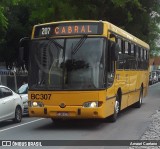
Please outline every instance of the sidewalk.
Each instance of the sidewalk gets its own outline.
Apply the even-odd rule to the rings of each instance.
[[[153,113],[153,115],[151,117],[151,122],[147,129],[141,137],[140,140],[160,140],[160,107],[158,111],[157,109],[155,113]],[[152,146],[146,147],[147,146],[142,146],[136,147],[138,146],[133,146],[128,148],[129,149],[160,149],[160,146]]]

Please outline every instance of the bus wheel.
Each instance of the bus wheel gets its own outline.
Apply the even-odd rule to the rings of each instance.
[[[112,117],[109,118],[111,122],[115,122],[117,119],[118,114],[120,110],[120,108],[119,97],[117,95],[114,108],[114,114],[110,116]]]
[[[141,88],[140,90],[139,101],[135,103],[134,107],[136,108],[140,108],[142,104],[143,96],[143,89]]]

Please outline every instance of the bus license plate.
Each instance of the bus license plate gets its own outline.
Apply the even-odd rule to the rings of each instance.
[[[67,112],[57,112],[57,116],[69,116],[69,113]]]

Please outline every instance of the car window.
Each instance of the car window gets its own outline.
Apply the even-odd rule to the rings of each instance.
[[[160,75],[160,71],[156,71],[158,75]]]
[[[3,87],[1,88],[2,98],[5,97],[11,96],[13,94],[12,91],[6,88]]]
[[[26,84],[22,85],[18,90],[18,93],[21,94],[27,94],[28,92],[28,84]]]

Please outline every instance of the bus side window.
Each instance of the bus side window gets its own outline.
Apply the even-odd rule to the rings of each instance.
[[[135,51],[134,46],[135,48],[134,44],[130,43],[128,43],[128,45],[129,49],[128,47],[129,54],[128,59],[126,60],[128,60],[127,64],[129,64],[128,68],[126,69],[130,69],[135,70],[136,68],[136,64]]]
[[[146,60],[150,59],[149,58],[148,51],[146,49]]]
[[[142,65],[142,69],[144,69],[145,65],[144,54],[144,50],[145,49],[141,48],[142,58],[141,56]]]
[[[149,52],[146,48],[146,59],[147,63],[146,68],[147,70],[149,66],[149,60],[148,62],[149,57],[148,52]]]
[[[136,59],[136,45],[134,43],[134,56]]]
[[[120,38],[117,39],[118,46],[119,44],[120,49],[117,62],[116,63],[116,68],[119,69],[123,69],[124,67],[123,54],[123,50],[124,52],[123,47],[123,40]]]
[[[137,61],[139,57],[139,55],[138,46],[136,44],[135,46],[136,56],[135,54]]]
[[[134,69],[138,69],[138,47],[135,43],[134,48],[134,50],[135,54],[134,52],[135,59],[136,63],[135,61],[136,65],[135,63],[136,67],[135,65],[136,68]]]
[[[129,48],[128,43],[129,42],[125,41],[125,54],[128,54],[129,53],[128,48]]]
[[[143,48],[140,48],[140,65],[141,69],[144,69],[143,63],[144,65],[143,61],[144,63],[144,59],[143,55],[144,53],[143,52]]]
[[[140,55],[140,47],[137,47],[138,59],[139,60],[141,56]]]
[[[141,58],[142,62],[144,58],[144,50],[145,49],[141,48]]]
[[[135,53],[134,44],[130,44],[130,54],[131,56],[135,56]]]
[[[122,40],[119,38],[117,38],[117,42],[120,48],[119,54],[122,54]]]
[[[125,48],[124,53],[125,51],[124,56],[124,69],[130,69],[129,58],[129,45],[128,41],[125,41],[124,44],[124,50]]]
[[[141,51],[140,53],[141,48],[137,46],[137,61],[138,65],[137,69],[141,69]]]
[[[144,69],[147,70],[147,51],[148,50],[144,49]]]
[[[144,48],[144,60],[147,60],[146,56],[147,52],[146,48],[145,50]]]

